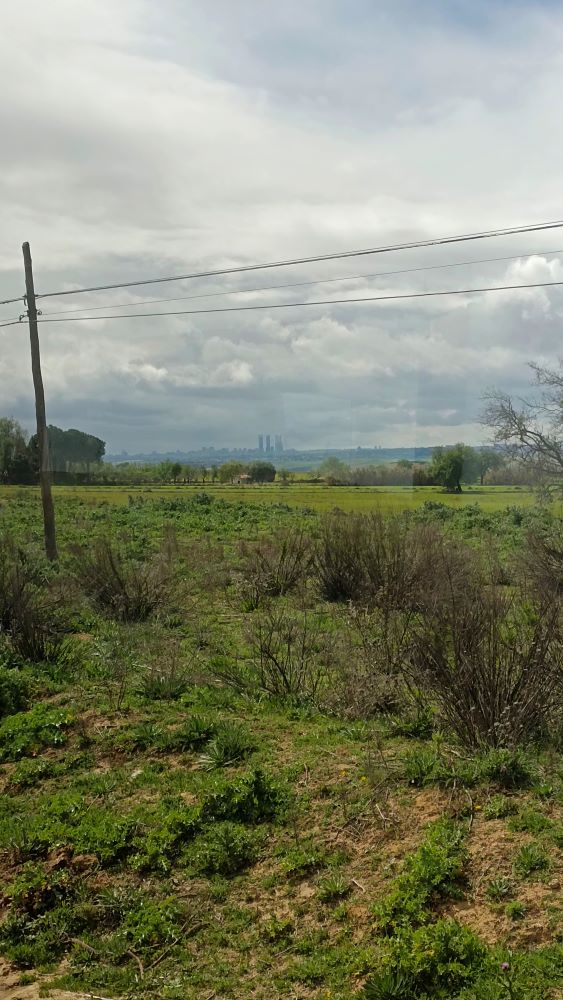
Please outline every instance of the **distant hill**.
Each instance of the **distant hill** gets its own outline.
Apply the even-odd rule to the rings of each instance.
[[[274,463],[276,467],[296,471],[305,471],[317,468],[326,458],[334,457],[354,466],[394,462],[404,459],[419,462],[430,461],[433,447],[414,447],[398,448],[359,448],[302,450],[288,449],[281,452],[261,452],[257,449],[206,448],[195,451],[176,451],[129,454],[124,452],[118,455],[106,455],[104,459],[107,463],[118,464],[126,462],[148,464],[156,464],[165,460],[170,460],[184,464],[209,467],[222,464],[231,460],[239,460],[248,462],[266,458]]]

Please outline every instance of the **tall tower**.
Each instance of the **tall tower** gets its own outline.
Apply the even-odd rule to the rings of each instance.
[[[258,449],[260,453],[263,453],[264,449],[264,438],[262,433],[258,437]]]
[[[283,453],[283,443],[281,435],[277,434],[275,437],[275,453],[279,454]]]
[[[271,437],[268,433],[265,438],[266,446],[266,452],[269,453],[271,452]]]

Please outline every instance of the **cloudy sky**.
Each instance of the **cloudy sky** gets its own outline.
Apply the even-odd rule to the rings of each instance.
[[[0,300],[22,293],[21,242],[31,242],[38,293],[382,245],[563,218],[561,139],[563,132],[563,7],[560,2],[499,0],[284,0],[151,0],[4,0],[0,41]],[[258,431],[280,432],[293,447],[430,444],[484,439],[478,420],[481,393],[492,385],[517,393],[526,389],[529,360],[554,361],[561,352],[563,289],[555,288],[446,298],[115,321],[57,322],[40,327],[49,422],[98,433],[111,451],[254,445]],[[205,308],[563,280],[563,230],[216,278],[39,300],[45,319],[59,311],[104,306],[111,312]],[[32,429],[34,413],[27,332],[23,325],[0,329],[0,414],[12,414]],[[381,273],[518,254],[521,258],[399,274]],[[256,288],[330,278],[344,281],[287,288]],[[18,314],[18,304],[0,307],[0,323]],[[139,307],[146,298],[172,298],[180,300]]]

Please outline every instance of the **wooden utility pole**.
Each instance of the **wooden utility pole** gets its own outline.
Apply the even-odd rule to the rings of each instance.
[[[47,558],[55,561],[58,557],[56,543],[55,517],[51,486],[50,461],[44,390],[41,370],[37,315],[31,256],[29,243],[25,242],[22,247],[24,260],[27,312],[29,324],[33,381],[34,385],[37,428],[37,435],[40,469],[40,482],[43,513],[45,547]]]

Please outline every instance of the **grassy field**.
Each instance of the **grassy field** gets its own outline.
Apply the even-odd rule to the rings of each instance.
[[[54,487],[54,497],[75,499],[97,507],[100,503],[126,504],[129,497],[188,497],[202,492],[232,502],[243,502],[253,504],[280,504],[320,511],[329,511],[337,507],[344,511],[396,513],[417,508],[430,500],[444,504],[455,509],[476,503],[486,511],[499,511],[508,506],[531,507],[536,503],[535,493],[523,487],[467,487],[461,495],[447,494],[437,487],[346,487],[302,484],[293,484],[286,487],[276,484],[267,484],[259,486],[223,486],[207,484],[203,486],[127,487]],[[38,495],[38,489],[31,487],[0,487],[0,500],[20,495]],[[559,516],[563,515],[563,502],[554,505]]]
[[[450,498],[432,490],[380,490],[290,486],[254,488],[197,488],[56,490],[61,562],[54,568],[41,560],[41,517],[36,490],[0,490],[0,624],[0,678],[0,994],[8,1000],[111,998],[181,1000],[561,1000],[563,996],[563,773],[560,732],[550,726],[519,743],[467,745],[445,717],[439,697],[404,685],[401,659],[411,647],[400,645],[424,621],[426,596],[439,574],[433,556],[414,605],[382,602],[386,584],[340,601],[324,591],[309,539],[322,539],[323,509],[400,511],[417,505],[404,530],[427,545],[450,546],[460,580],[455,600],[471,589],[477,558],[494,565],[494,587],[519,596],[521,560],[532,530],[559,531],[554,513],[535,509],[527,492],[493,489]],[[516,614],[505,623],[512,643],[525,649],[535,618],[532,582],[528,581]],[[297,565],[297,576],[280,595],[273,584]],[[340,550],[349,572],[349,543]],[[447,507],[422,506],[429,497]],[[295,547],[283,550],[288,531]]]

